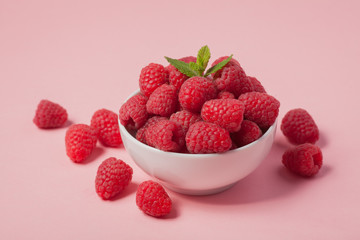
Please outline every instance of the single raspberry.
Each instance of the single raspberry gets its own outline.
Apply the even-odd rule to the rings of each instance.
[[[322,153],[319,147],[315,145],[309,143],[305,143],[289,149],[283,153],[282,162],[286,168],[293,172],[297,174],[305,177],[309,177],[313,176],[318,173],[322,165]]]
[[[170,213],[172,208],[172,202],[169,196],[163,187],[159,183],[149,180],[141,183],[138,187],[136,194],[136,203],[140,210],[142,210],[144,213],[154,217],[161,217],[166,215]]]
[[[193,56],[185,56],[187,57],[183,57],[176,60],[182,61],[188,63],[192,62],[196,62],[197,60],[197,58]],[[169,72],[171,72],[173,70],[177,70],[176,67],[172,66],[174,65],[169,64],[169,65],[164,68]]]
[[[182,73],[176,69],[175,69],[170,72],[169,73],[169,83],[175,87],[177,91],[179,91],[182,85],[189,77]]]
[[[244,108],[244,103],[236,99],[213,99],[204,103],[201,112],[201,116],[204,121],[211,122],[216,124],[230,132],[235,132],[239,130],[241,126],[243,120]]]
[[[221,91],[220,93],[219,91],[217,98],[220,99],[235,99],[235,97],[233,93],[226,91]]]
[[[171,65],[170,65],[166,67],[167,72],[168,70],[169,76],[169,83],[174,86],[175,86],[176,89],[179,90],[181,86],[189,77],[181,72],[173,66]],[[196,58],[192,56],[188,56],[190,57],[186,57],[178,59],[179,60],[188,63],[192,62],[196,62]]]
[[[164,151],[169,151],[176,152],[180,150],[184,146],[185,142],[185,136],[184,131],[180,125],[176,123],[169,120],[161,120],[147,127],[145,131],[145,138],[148,145]]]
[[[105,109],[100,109],[93,114],[91,121],[91,127],[92,127],[97,130],[98,134],[98,138],[101,143],[106,146],[115,147],[117,147],[121,145],[122,141],[119,129],[118,119],[118,115],[115,113],[109,110]]]
[[[238,66],[228,66],[230,67],[225,67],[222,69],[222,73],[214,80],[216,86],[219,91],[226,91],[230,92],[234,94],[236,98],[240,95],[247,92],[252,92],[253,90],[253,86],[251,82],[246,75],[242,68]]]
[[[245,107],[244,115],[244,119],[246,119],[254,122],[261,128],[267,128],[271,126],[275,121],[277,117],[279,112],[280,102],[272,96],[265,93],[254,92],[251,92],[240,95],[239,100],[243,102]]]
[[[221,76],[222,72],[225,67],[229,67],[233,66],[237,67],[241,67],[240,63],[235,59],[233,57],[223,68],[216,72],[211,75],[215,78],[218,78],[216,77]],[[221,57],[217,59],[212,63],[211,67],[215,66],[217,64],[228,58],[230,56],[224,56],[222,57]]]
[[[150,64],[143,68],[140,75],[139,82],[140,91],[146,96],[150,96],[153,91],[158,87],[167,82],[166,73],[165,69],[162,65],[153,63],[150,63]]]
[[[196,76],[188,79],[181,87],[179,93],[179,101],[182,108],[189,111],[194,112],[200,112],[202,106],[206,101],[217,97],[217,91],[212,81],[206,78]]]
[[[166,84],[162,85],[156,89],[154,91],[150,96],[147,102],[146,107],[148,113],[158,115],[165,117],[169,117],[170,115],[176,111],[178,103],[178,97],[176,88],[174,86]]]
[[[65,138],[66,152],[69,158],[76,163],[82,162],[88,157],[89,157],[96,145],[97,139],[97,131],[93,128],[85,124],[75,124],[70,126],[66,132]]]
[[[263,87],[261,83],[257,78],[249,76],[247,76],[251,83],[252,83],[253,87],[253,91],[258,92],[266,93],[266,91],[264,87]]]
[[[139,94],[132,97],[125,102],[121,107],[119,111],[119,113],[120,123],[127,128],[132,130],[141,128],[145,123],[147,121],[148,115],[147,111],[146,110],[146,103],[148,99],[148,98],[141,94]]]
[[[295,144],[310,143],[314,144],[319,138],[319,131],[317,126],[315,122],[311,116],[306,110],[299,108],[288,111],[282,120],[281,129],[283,133],[291,143]]]
[[[136,133],[136,139],[140,141],[145,144],[147,144],[146,138],[145,135],[146,128],[154,124],[159,121],[163,120],[167,120],[167,118],[165,117],[158,116],[154,116],[150,118],[149,118],[143,127],[140,128]]]
[[[262,136],[262,132],[261,130],[256,123],[253,122],[248,120],[244,120],[241,125],[241,127],[239,131],[232,133],[231,137],[238,147],[241,147],[251,143],[258,139]]]
[[[200,115],[199,114],[190,112],[186,110],[182,110],[175,113],[174,113],[170,116],[170,120],[179,124],[183,127],[185,134],[190,126],[190,125],[198,121],[200,121],[202,120]]]
[[[188,63],[192,62],[196,62],[197,60],[197,58],[193,56],[185,56],[187,57],[183,57],[179,59],[178,60]]]
[[[219,153],[228,151],[232,145],[232,141],[228,131],[213,123],[200,121],[195,123],[190,126],[185,138],[187,148],[190,153]]]
[[[43,129],[51,128],[55,128],[63,126],[66,121],[67,121],[68,117],[67,111],[61,106],[59,104],[52,102],[48,100],[41,100],[37,107],[37,108],[33,122],[40,128],[45,128]]]
[[[96,177],[95,182],[95,188],[98,195],[102,198],[106,200],[111,198],[115,196],[124,190],[129,184],[132,178],[133,169],[123,161],[119,159],[113,158],[115,157],[110,157],[102,162],[98,168]]]

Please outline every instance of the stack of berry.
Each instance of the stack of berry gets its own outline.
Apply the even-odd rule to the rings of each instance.
[[[170,64],[167,68],[159,64],[151,63],[142,69],[139,80],[140,93],[128,99],[120,108],[119,115],[121,124],[130,131],[135,132],[135,137],[143,143],[161,150],[166,151],[185,153],[220,153],[246,145],[258,139],[275,121],[279,112],[279,101],[267,93],[262,85],[256,78],[247,76],[237,60],[226,56],[215,60],[207,71],[206,70],[210,57],[209,47],[205,46],[200,49],[196,58],[191,56],[177,60],[166,57]]]

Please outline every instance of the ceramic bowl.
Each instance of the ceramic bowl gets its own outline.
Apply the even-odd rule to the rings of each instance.
[[[136,139],[125,127],[120,124],[120,131],[125,149],[139,167],[148,174],[167,188],[176,192],[191,195],[207,195],[221,192],[229,188],[242,179],[254,171],[261,163],[265,159],[271,148],[274,140],[277,121],[257,140],[247,145],[224,153],[204,154],[193,154],[168,152],[162,151],[144,144]],[[138,90],[130,96],[137,95]]]

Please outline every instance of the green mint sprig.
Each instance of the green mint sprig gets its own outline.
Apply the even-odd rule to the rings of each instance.
[[[206,77],[213,73],[215,73],[221,69],[231,60],[233,55],[230,55],[230,56],[219,63],[210,68],[205,72],[211,56],[209,47],[205,44],[198,52],[197,58],[196,62],[185,63],[185,62],[167,57],[165,57],[168,62],[176,68],[182,73],[189,77],[199,76],[204,77]]]

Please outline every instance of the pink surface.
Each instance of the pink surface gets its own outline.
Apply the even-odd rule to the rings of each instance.
[[[359,2],[355,1],[228,1],[180,1],[143,1],[97,1],[19,1],[1,0],[0,5],[0,85],[1,122],[0,201],[0,239],[254,239],[359,239],[360,201],[360,187],[358,150],[359,96],[360,30]],[[89,123],[92,115],[98,108],[106,108],[117,112],[125,98],[138,87],[138,78],[141,68],[151,62],[166,64],[163,56],[180,57],[194,54],[204,44],[209,44],[213,58],[233,53],[248,74],[258,77],[268,91],[281,101],[280,118],[291,108],[303,107],[312,114],[320,129],[321,138],[318,143],[324,154],[324,166],[314,179],[303,179],[289,173],[281,166],[281,155],[289,145],[279,130],[272,150],[261,166],[249,176],[229,190],[217,195],[202,197],[187,196],[168,191],[174,203],[174,210],[167,219],[157,219],[146,216],[135,205],[136,185],[150,178],[138,168],[123,148],[104,148],[99,144],[91,158],[84,164],[73,164],[65,154],[64,138],[66,129],[70,123]],[[121,158],[134,168],[133,182],[127,190],[113,201],[103,201],[95,194],[94,183],[97,166],[109,156]],[[39,130],[32,122],[37,103],[44,98],[57,102],[68,110],[70,120],[66,127],[54,130]]]

